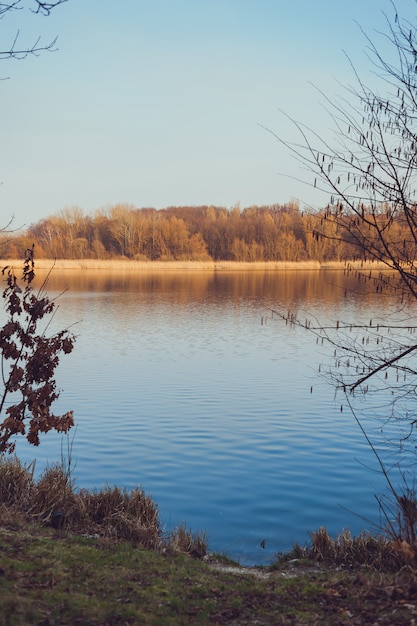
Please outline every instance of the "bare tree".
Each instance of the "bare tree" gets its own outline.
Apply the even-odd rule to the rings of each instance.
[[[21,60],[29,55],[33,55],[37,56],[40,52],[47,51],[52,51],[56,49],[56,37],[51,41],[45,44],[41,43],[40,35],[35,41],[28,45],[20,45],[20,31],[18,30],[15,34],[10,46],[4,50],[0,50],[0,60],[13,58],[14,59]],[[68,0],[56,0],[53,2],[42,2],[39,0],[32,0],[31,6],[27,7],[22,0],[15,0],[10,2],[4,2],[0,3],[0,20],[5,18],[8,14],[15,11],[24,10],[28,8],[33,14],[38,15],[49,16],[52,10]]]
[[[391,2],[391,14],[385,14],[386,32],[380,35],[390,43],[387,57],[380,52],[380,47],[364,32],[369,57],[373,65],[372,86],[367,86],[351,62],[356,87],[345,87],[341,99],[334,101],[322,94],[334,127],[334,140],[325,141],[319,131],[290,118],[299,134],[297,142],[290,142],[274,135],[311,173],[310,186],[328,194],[328,204],[323,210],[311,211],[312,233],[317,239],[330,237],[350,246],[354,263],[347,264],[347,271],[353,272],[383,299],[370,320],[339,320],[329,326],[314,320],[301,319],[296,311],[275,311],[291,325],[306,328],[317,336],[317,340],[331,346],[334,359],[326,372],[331,383],[342,392],[348,405],[377,457],[391,492],[390,502],[380,502],[391,534],[410,543],[417,554],[417,497],[414,483],[417,441],[417,343],[415,339],[417,294],[417,25],[403,19]],[[370,406],[379,407],[375,413],[388,419],[391,445],[395,443],[397,454],[395,463],[387,459],[371,438],[364,422],[370,411]],[[379,399],[379,404],[369,404],[369,396]],[[387,315],[387,301],[396,305]],[[329,221],[334,228],[327,228]]]

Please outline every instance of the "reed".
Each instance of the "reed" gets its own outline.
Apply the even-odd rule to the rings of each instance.
[[[295,270],[315,270],[320,269],[319,261],[285,262],[278,261],[258,262],[218,261],[150,261],[122,259],[109,259],[105,260],[97,259],[59,259],[55,260],[47,259],[36,259],[36,272],[50,271],[52,267],[56,270],[83,270],[130,271],[156,271],[177,270],[230,271],[248,271]],[[0,267],[7,265],[15,267],[21,267],[21,260],[0,260]]]
[[[184,524],[174,530],[169,536],[166,550],[176,553],[180,553],[189,554],[194,557],[199,558],[203,558],[207,553],[207,539],[205,533],[193,533],[192,530],[188,530]]]
[[[150,497],[146,496],[142,489],[136,488],[129,492],[124,489],[107,487],[99,491],[90,492],[83,489],[75,496],[74,507],[71,513],[71,523],[74,530],[81,531],[88,529],[88,533],[98,533],[114,539],[126,539],[137,542],[147,549],[159,549],[161,538],[159,515],[157,506]]]
[[[377,536],[365,532],[353,537],[347,529],[333,539],[324,526],[311,534],[311,541],[306,547],[296,544],[290,552],[284,555],[280,555],[279,563],[295,560],[308,560],[334,566],[339,566],[351,568],[361,566],[369,567],[377,571],[397,571],[405,565],[414,567],[415,563],[401,550],[397,547],[396,542],[383,535]]]
[[[34,522],[41,525],[51,525],[65,532],[95,536],[115,541],[131,541],[146,549],[157,550],[173,553],[183,553],[201,558],[207,553],[207,543],[204,535],[194,535],[183,526],[164,537],[161,527],[158,508],[154,501],[138,487],[130,491],[116,487],[92,491],[81,489],[76,493],[70,471],[64,462],[47,467],[36,482],[33,476],[34,464],[24,466],[16,456],[0,455],[0,526],[15,527],[17,522]]]
[[[73,271],[92,270],[114,272],[128,271],[133,272],[184,271],[205,271],[218,272],[253,271],[330,270],[344,270],[348,268],[352,270],[380,270],[387,269],[383,263],[370,261],[330,261],[321,263],[317,261],[306,261],[292,262],[276,261],[254,262],[224,261],[150,261],[123,259],[56,259],[36,259],[36,273],[42,272],[48,272],[52,269],[62,271]],[[21,267],[21,260],[0,260],[0,267],[8,266]]]
[[[32,517],[42,524],[47,524],[51,523],[52,517],[58,511],[62,511],[62,514],[69,519],[73,511],[76,507],[75,500],[75,495],[73,491],[73,485],[70,474],[62,464],[56,464],[46,468],[32,490],[31,505],[27,512]]]
[[[33,477],[34,463],[27,467],[21,463],[17,456],[13,455],[9,457],[0,454],[0,503],[8,507],[17,507],[23,511],[27,510],[30,506],[34,485]]]

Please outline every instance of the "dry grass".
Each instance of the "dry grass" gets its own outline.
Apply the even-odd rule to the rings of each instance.
[[[53,267],[58,270],[83,270],[132,271],[149,272],[173,270],[234,271],[243,271],[318,270],[322,269],[343,270],[348,267],[354,270],[383,270],[388,268],[383,263],[374,261],[328,261],[320,263],[319,261],[258,261],[250,262],[228,261],[165,261],[133,260],[124,258],[106,260],[98,259],[37,259],[35,268],[37,272],[49,271]],[[21,260],[0,260],[0,267],[10,265],[21,268]]]
[[[32,490],[31,505],[27,512],[40,522],[45,524],[50,523],[53,515],[57,510],[61,510],[70,512],[74,507],[75,495],[73,491],[70,476],[60,465],[54,465],[47,468],[36,483],[34,483]]]
[[[29,509],[33,490],[33,473],[34,467],[32,463],[30,466],[23,466],[16,456],[6,457],[0,454],[0,503],[10,507],[17,506],[23,510]]]
[[[116,541],[131,541],[146,549],[157,550],[170,554],[187,554],[202,559],[207,553],[207,540],[204,533],[194,533],[182,525],[168,534],[162,533],[157,504],[139,488],[128,491],[114,486],[91,492],[85,489],[76,492],[69,472],[62,463],[47,468],[36,482],[33,478],[33,464],[24,467],[16,456],[8,457],[0,455],[0,525],[12,528],[20,527],[23,523],[32,522],[44,525],[53,525],[58,511],[61,516],[60,521],[65,531],[92,536],[104,537]],[[294,559],[321,562],[328,565],[350,567],[366,566],[378,571],[397,571],[406,565],[414,569],[417,565],[414,550],[405,549],[410,547],[407,542],[394,541],[387,537],[364,533],[353,538],[347,530],[335,538],[330,537],[325,527],[311,534],[311,543],[303,548],[296,544],[293,550],[278,558],[278,565]]]
[[[127,539],[138,543],[148,549],[158,549],[161,544],[161,535],[159,517],[157,506],[150,497],[146,496],[144,492],[137,488],[130,492],[117,488],[107,488],[93,493],[83,489],[75,496],[74,505],[71,514],[72,529],[79,531],[87,528],[91,534],[97,532],[114,539]]]
[[[15,458],[2,456],[0,463],[0,625],[19,626],[29,624],[208,624],[319,624],[323,626],[379,624],[383,626],[414,624],[417,616],[417,571],[411,567],[404,567],[404,562],[386,539],[378,539],[365,535],[353,539],[347,531],[333,541],[323,527],[313,534],[310,548],[297,547],[274,567],[250,571],[245,568],[215,567],[204,560],[185,558],[183,553],[201,557],[205,551],[205,538],[181,527],[165,538],[160,535],[157,509],[139,488],[130,492],[114,488],[91,493],[85,490],[74,494],[69,475],[59,467],[50,467],[38,481],[34,481],[32,467],[25,467]],[[66,508],[67,523],[59,533],[32,523],[43,518],[47,524],[51,507],[59,504]],[[95,527],[102,536],[114,537],[107,541],[97,541],[94,535],[87,537],[68,531],[79,527],[87,533]],[[157,529],[157,550],[142,550],[141,542],[147,543]],[[19,487],[25,496],[19,499]],[[123,542],[123,535],[133,540]],[[43,514],[33,515],[35,509]]]
[[[37,259],[35,269],[37,273],[41,271],[49,271],[53,265],[55,270],[74,270],[141,271],[192,270],[215,271],[242,271],[265,270],[320,270],[320,263],[316,261],[288,262],[279,261],[255,262],[221,261],[151,261],[120,259],[111,259],[107,260],[93,259],[71,260],[61,259],[55,260]],[[0,260],[0,266],[6,265],[21,266],[21,260]],[[345,263],[338,264],[343,270]]]
[[[22,521],[31,521],[45,525],[56,525],[78,534],[96,535],[118,541],[123,540],[132,541],[147,549],[186,553],[201,558],[207,553],[207,545],[204,536],[195,536],[183,526],[165,538],[162,533],[157,505],[143,490],[136,488],[130,491],[116,487],[90,492],[85,489],[75,492],[70,473],[61,463],[46,468],[38,481],[33,480],[33,465],[23,466],[16,456],[8,457],[0,455],[0,523],[4,526],[16,526]]]
[[[395,542],[384,536],[375,536],[368,533],[363,533],[353,538],[347,530],[334,538],[330,537],[326,528],[322,527],[315,532],[311,533],[311,541],[308,546],[302,547],[297,543],[290,553],[281,556],[280,563],[296,559],[300,560],[304,559],[329,565],[356,568],[360,566],[366,566],[378,571],[397,571],[406,565],[414,568],[416,564],[413,559],[408,558],[404,551],[398,549]]]
[[[207,541],[205,533],[193,533],[184,526],[181,526],[177,528],[169,535],[167,544],[168,550],[171,550],[175,553],[182,553],[189,554],[197,558],[203,558],[207,553]]]

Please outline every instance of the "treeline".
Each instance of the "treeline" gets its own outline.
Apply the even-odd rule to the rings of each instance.
[[[96,259],[125,258],[139,260],[199,260],[271,261],[340,260],[352,258],[355,254],[354,248],[334,236],[336,225],[328,216],[322,220],[320,237],[316,236],[317,215],[303,214],[295,202],[284,205],[254,206],[241,210],[237,207],[230,210],[222,207],[208,206],[192,206],[170,207],[160,210],[149,208],[139,208],[126,204],[121,204],[89,214],[78,208],[67,208],[30,226],[24,233],[4,234],[1,242],[1,255],[5,258],[21,258],[26,249],[35,243],[37,258],[86,259]]]

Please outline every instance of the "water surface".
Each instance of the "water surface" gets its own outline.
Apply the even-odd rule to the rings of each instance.
[[[332,534],[348,527],[356,534],[380,520],[375,495],[385,488],[373,457],[350,413],[340,410],[340,400],[317,372],[319,364],[329,358],[324,346],[318,345],[309,333],[292,330],[274,316],[270,309],[292,309],[320,316],[321,321],[369,316],[379,304],[340,272],[311,270],[302,272],[145,272],[141,273],[73,272],[53,274],[48,288],[52,295],[70,287],[59,299],[60,307],[54,322],[56,329],[70,323],[78,338],[74,352],[63,359],[57,371],[58,384],[63,390],[56,410],[74,410],[77,427],[73,440],[72,456],[77,487],[99,488],[107,484],[130,488],[139,485],[156,500],[166,530],[184,522],[195,531],[206,531],[211,551],[225,552],[245,564],[270,562],[276,552],[289,549],[295,541],[306,542],[310,532],[325,524]],[[62,437],[49,433],[36,450],[19,441],[16,452],[27,461],[37,458],[37,474],[49,463],[60,459]]]

